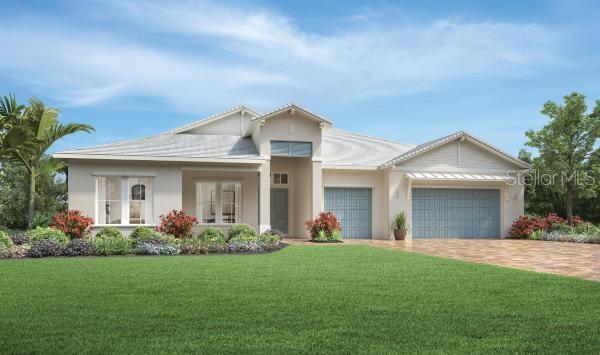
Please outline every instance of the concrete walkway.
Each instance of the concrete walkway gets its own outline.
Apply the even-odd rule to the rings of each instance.
[[[575,277],[592,280],[600,281],[600,244],[587,244],[506,239],[495,240],[435,239],[433,240],[396,241],[372,240],[345,240],[344,244],[359,245],[366,245],[455,259],[472,262],[489,264]],[[291,241],[292,244],[303,244],[307,241]]]

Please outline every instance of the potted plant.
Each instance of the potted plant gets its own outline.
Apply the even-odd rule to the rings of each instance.
[[[406,236],[408,225],[404,211],[402,211],[396,215],[392,221],[391,228],[393,231],[394,236],[396,240],[404,240]]]

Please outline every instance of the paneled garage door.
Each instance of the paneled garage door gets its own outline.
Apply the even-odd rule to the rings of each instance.
[[[500,189],[447,189],[425,188],[412,188],[412,224],[413,238],[417,239],[438,238],[499,238],[501,234],[500,229]]]
[[[369,188],[324,188],[324,198],[325,210],[333,212],[340,221],[342,229],[342,237],[348,239],[371,239],[372,223],[372,190]]]

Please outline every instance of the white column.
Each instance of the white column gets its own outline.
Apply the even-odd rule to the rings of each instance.
[[[267,230],[271,229],[270,220],[270,161],[265,161],[261,166],[260,170],[259,185],[259,232],[261,233]]]
[[[322,165],[321,161],[312,161],[312,187],[311,185],[312,192],[312,206],[311,211],[312,215],[311,218],[313,218],[323,211],[324,208],[323,203],[323,196],[322,173]]]

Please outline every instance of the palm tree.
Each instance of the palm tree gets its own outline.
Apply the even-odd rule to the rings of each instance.
[[[66,164],[45,154],[49,147],[58,140],[65,136],[78,132],[91,132],[95,129],[90,125],[74,123],[64,124],[59,123],[58,118],[59,110],[46,107],[43,102],[35,98],[31,98],[27,107],[17,105],[13,94],[5,98],[0,106],[0,114],[9,123],[6,127],[2,144],[2,156],[21,162],[26,168],[29,174],[30,183],[28,201],[28,226],[31,227],[34,214],[34,205],[36,177],[45,174],[51,174],[65,168]]]

